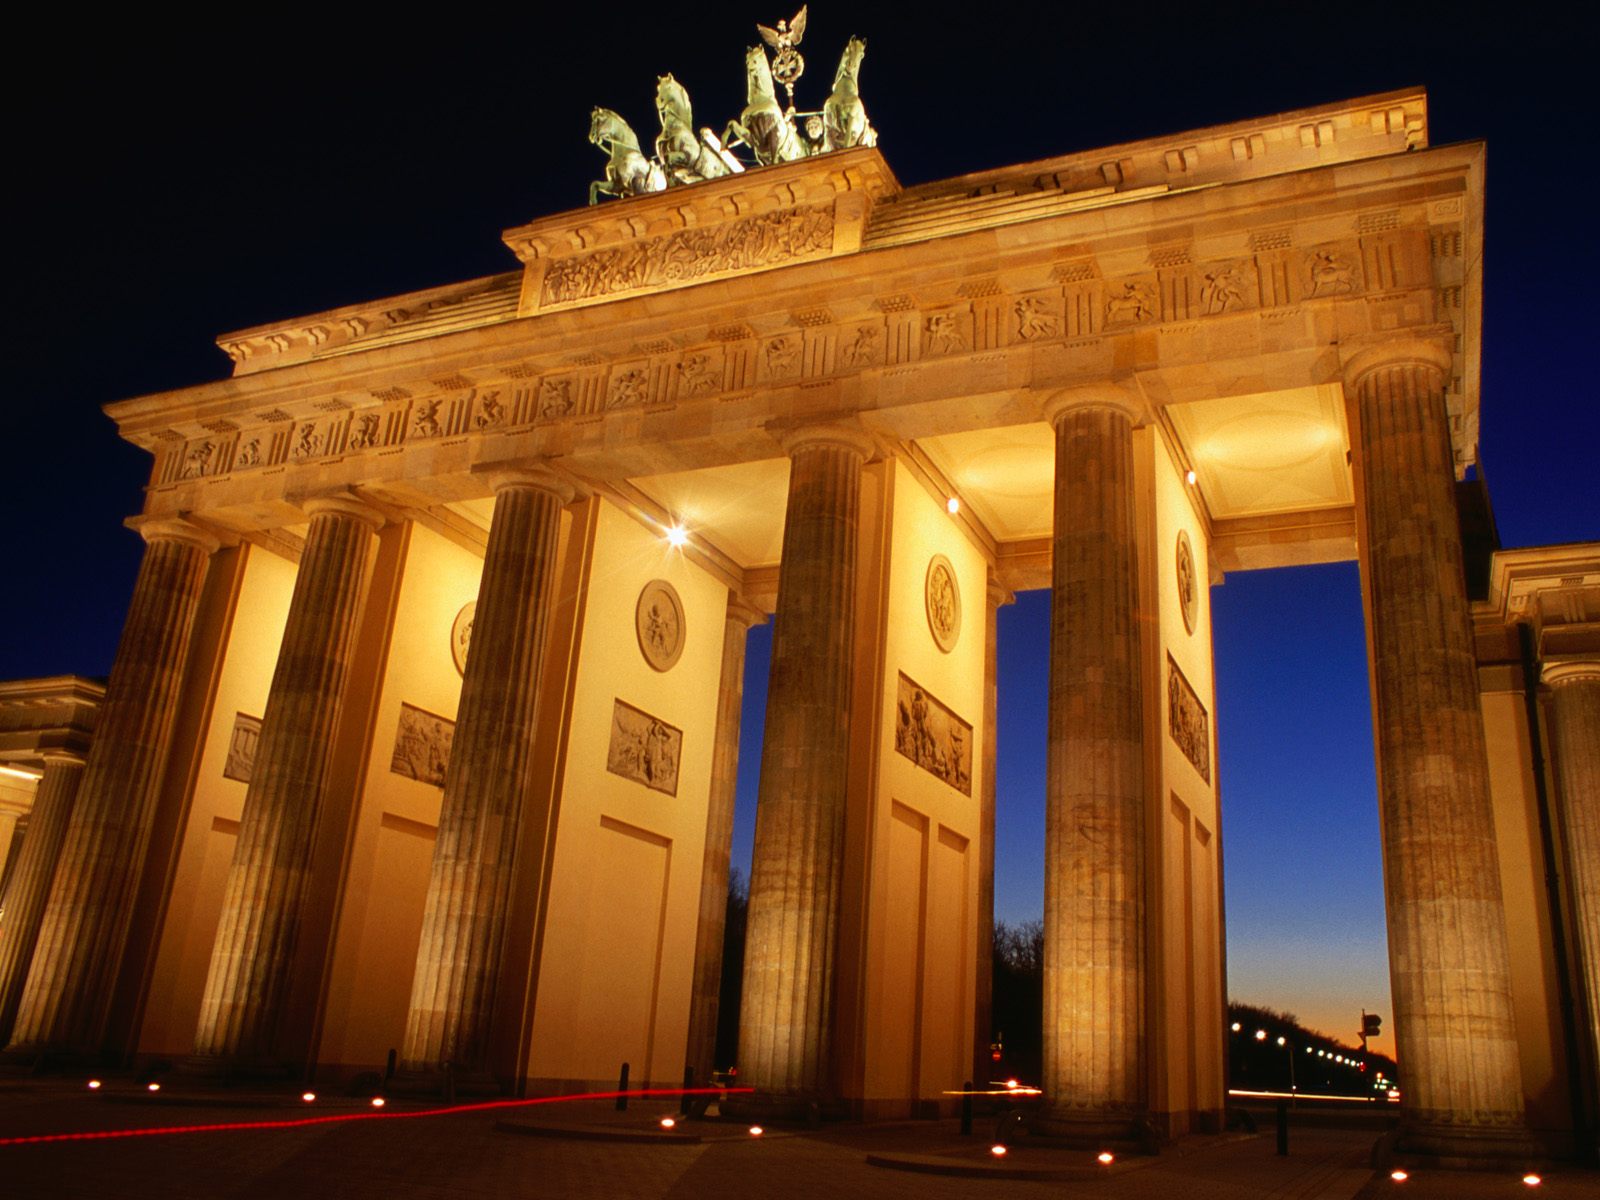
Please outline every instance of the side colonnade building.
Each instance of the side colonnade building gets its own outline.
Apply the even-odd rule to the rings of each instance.
[[[1428,147],[1425,95],[1400,92],[903,189],[875,148],[857,148],[537,220],[503,235],[521,266],[507,273],[223,336],[231,378],[109,406],[123,436],[155,457],[144,510],[129,522],[148,543],[118,654],[49,871],[14,871],[7,886],[0,993],[9,1056],[70,1061],[182,1059],[195,1069],[350,1076],[397,1052],[403,1071],[532,1091],[611,1084],[624,1060],[640,1085],[711,1073],[747,630],[775,613],[737,1061],[751,1111],[895,1116],[936,1110],[986,1065],[995,811],[996,612],[1018,590],[1052,587],[1046,868],[1045,1125],[1095,1139],[1217,1128],[1224,1103],[1225,996],[1210,588],[1231,571],[1359,558],[1369,627],[1394,1000],[1408,1144],[1440,1155],[1571,1148],[1576,1096],[1593,1095],[1600,915],[1600,563],[1595,546],[1498,553],[1461,533],[1459,482],[1476,460],[1484,147]],[[44,756],[36,813],[60,771]]]

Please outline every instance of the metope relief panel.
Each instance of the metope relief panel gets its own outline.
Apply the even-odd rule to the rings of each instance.
[[[443,787],[455,728],[454,721],[402,702],[390,770],[394,773],[436,787]]]
[[[972,726],[900,671],[898,678],[898,691],[895,742],[896,751],[949,786],[966,795],[971,796]]]
[[[261,718],[237,712],[222,772],[225,778],[248,784],[251,780],[261,729]]]
[[[669,795],[676,796],[683,735],[681,730],[619,699],[615,699],[612,729],[606,765],[609,772]]]
[[[1207,711],[1169,653],[1167,660],[1168,668],[1169,733],[1175,743],[1207,783],[1211,781],[1209,719]]]

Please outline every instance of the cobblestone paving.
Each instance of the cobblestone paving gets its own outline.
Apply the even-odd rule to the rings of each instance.
[[[935,1200],[975,1197],[1051,1197],[1318,1200],[1386,1200],[1389,1196],[1467,1200],[1530,1194],[1514,1176],[1419,1172],[1403,1186],[1374,1176],[1365,1166],[1373,1135],[1361,1130],[1296,1129],[1288,1158],[1277,1157],[1270,1135],[1216,1144],[1103,1178],[1046,1183],[902,1173],[867,1165],[868,1151],[982,1156],[983,1140],[959,1139],[952,1123],[855,1127],[773,1133],[757,1140],[725,1126],[694,1126],[711,1136],[699,1145],[634,1144],[519,1135],[495,1129],[501,1118],[585,1126],[618,1125],[649,1130],[664,1107],[637,1104],[624,1116],[594,1105],[403,1117],[421,1107],[396,1101],[383,1111],[396,1116],[298,1128],[250,1129],[0,1147],[0,1198],[76,1198],[279,1200],[505,1197],[695,1200],[710,1196],[797,1197],[900,1197]],[[67,1132],[297,1119],[307,1108],[203,1105],[171,1093],[153,1104],[125,1081],[95,1095],[57,1084],[0,1084],[0,1138]],[[1554,1170],[1539,1193],[1550,1197],[1600,1197],[1600,1175]],[[1063,1152],[1021,1144],[1008,1162],[1060,1162]],[[316,1114],[370,1112],[350,1100],[318,1101]]]

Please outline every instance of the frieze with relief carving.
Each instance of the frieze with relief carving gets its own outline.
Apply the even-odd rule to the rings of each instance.
[[[1209,717],[1206,709],[1169,653],[1167,660],[1168,666],[1169,735],[1207,784],[1211,780]]]
[[[814,205],[756,214],[707,229],[691,228],[613,248],[555,259],[548,266],[541,291],[541,305],[570,303],[640,289],[682,284],[719,274],[753,270],[832,250],[835,218],[831,206]]]
[[[899,676],[895,746],[897,752],[962,794],[971,796],[973,728],[925,689],[901,672]]]
[[[683,734],[681,730],[619,699],[614,699],[613,724],[606,765],[609,772],[669,795],[676,795],[681,761]]]
[[[391,772],[436,787],[444,786],[455,726],[454,721],[402,702],[391,763]]]

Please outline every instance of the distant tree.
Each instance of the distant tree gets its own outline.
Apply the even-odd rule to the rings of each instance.
[[[995,1065],[1003,1078],[1015,1077],[1025,1082],[1037,1083],[1041,1077],[1042,1049],[1044,937],[1042,922],[1035,920],[1012,925],[1000,920],[995,923],[992,970],[993,988],[993,1026],[1003,1047],[1002,1061]]]
[[[748,885],[741,871],[736,866],[729,871],[715,1055],[716,1068],[723,1071],[736,1063],[748,904]]]

